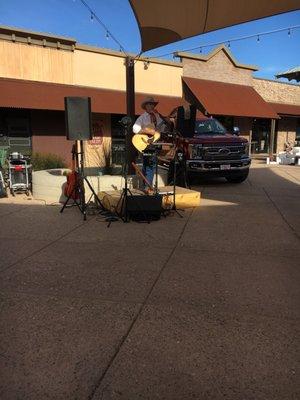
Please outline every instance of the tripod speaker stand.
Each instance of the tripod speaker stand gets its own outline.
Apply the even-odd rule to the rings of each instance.
[[[72,171],[71,176],[73,173],[73,179],[69,181],[72,186],[69,191],[69,194],[64,204],[60,211],[62,213],[67,206],[70,200],[74,200],[72,206],[75,204],[83,215],[83,219],[86,220],[87,210],[88,206],[91,202],[91,198],[94,196],[95,201],[103,212],[104,208],[99,198],[95,192],[92,186],[87,178],[84,173],[84,157],[83,142],[84,141],[80,140],[75,142],[72,152],[73,156],[72,158],[75,162],[74,171]],[[85,196],[85,189],[84,184],[86,183],[91,191],[91,195],[87,202]]]

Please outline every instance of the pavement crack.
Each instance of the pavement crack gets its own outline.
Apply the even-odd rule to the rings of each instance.
[[[298,233],[294,228],[288,221],[285,217],[281,210],[280,209],[265,189],[264,187],[263,189],[266,195],[269,200],[273,205],[274,207],[285,223],[296,237],[299,241],[300,237]]]
[[[0,270],[0,274],[15,266],[17,264],[22,261],[24,261],[35,255],[49,247],[55,243],[56,243],[76,230],[81,227],[85,224],[89,223],[89,221],[85,221],[83,222],[61,236],[60,236],[56,239],[52,241],[46,245],[36,250],[24,257],[19,259],[13,263],[4,268]]]
[[[192,212],[190,212],[187,219],[181,230],[181,231],[175,244],[172,248],[167,258],[163,264],[151,286],[149,290],[147,295],[141,305],[126,332],[122,337],[114,353],[110,359],[106,367],[100,376],[91,393],[88,397],[88,400],[92,400],[97,391],[114,361],[118,355],[122,347],[135,325],[137,321],[144,309],[157,283],[166,267],[171,259],[177,248],[186,229],[187,225],[191,218],[193,214],[195,209],[193,208]]]

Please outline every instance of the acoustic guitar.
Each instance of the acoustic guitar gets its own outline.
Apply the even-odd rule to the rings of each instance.
[[[152,135],[142,134],[135,134],[132,138],[132,142],[134,146],[139,152],[143,152],[147,147],[149,145],[156,142],[160,139],[160,134],[159,132],[155,132],[153,136]]]
[[[75,143],[72,147],[72,165],[71,170],[72,171],[67,174],[67,182],[64,189],[64,195],[67,197],[71,196],[70,197],[74,200],[78,200],[79,196],[78,190],[76,190],[78,183],[79,175],[76,169],[78,166],[78,161],[75,156],[76,152],[76,147]]]

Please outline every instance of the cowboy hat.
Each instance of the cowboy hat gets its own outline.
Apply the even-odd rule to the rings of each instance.
[[[157,101],[152,97],[147,97],[141,104],[141,106],[144,110],[147,103],[148,104],[150,103],[155,105],[155,107],[158,103],[158,101]]]

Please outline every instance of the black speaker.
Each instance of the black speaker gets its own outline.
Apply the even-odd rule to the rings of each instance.
[[[183,137],[193,137],[195,133],[196,110],[196,107],[193,105],[188,105],[186,106],[182,106],[178,107],[177,116],[177,122],[176,129],[180,132]]]
[[[161,216],[162,210],[162,195],[129,195],[127,198],[127,208],[128,214],[130,219],[141,222],[148,221],[159,220]]]
[[[91,101],[90,97],[65,97],[65,112],[66,130],[67,140],[92,140],[91,107]]]

